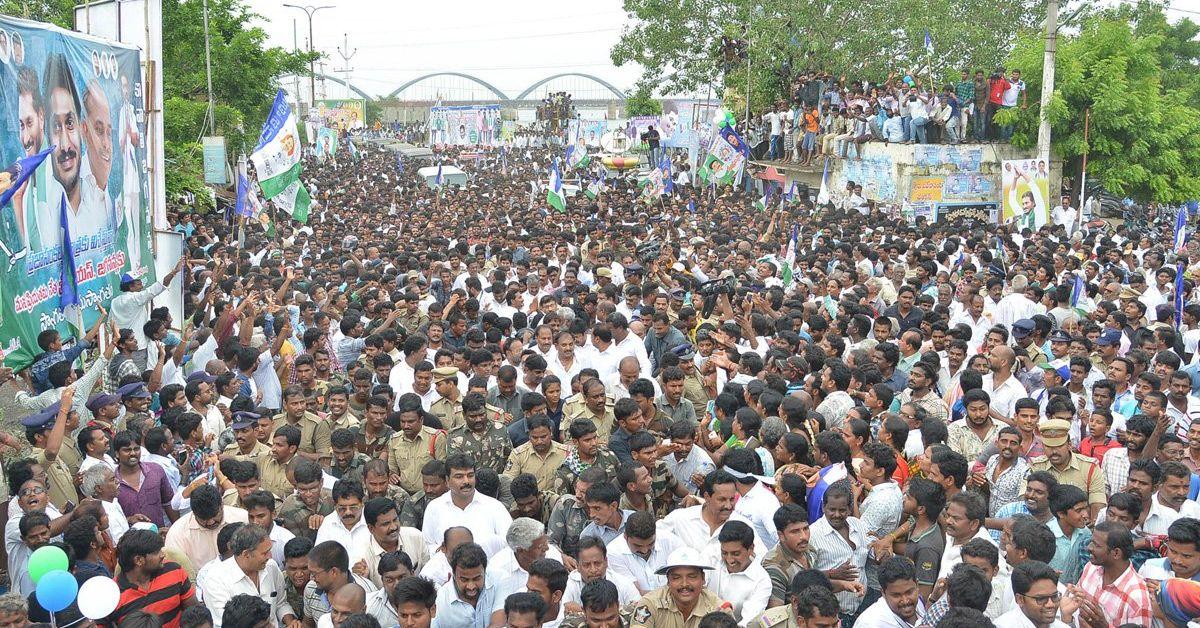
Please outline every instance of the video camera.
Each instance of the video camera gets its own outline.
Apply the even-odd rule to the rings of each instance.
[[[736,291],[736,279],[733,277],[722,279],[717,279],[708,281],[701,284],[696,288],[696,296],[701,297],[703,301],[701,309],[702,318],[707,318],[711,315],[716,303],[717,297],[723,294],[732,297]]]
[[[655,240],[651,240],[636,247],[636,253],[640,263],[644,266],[648,266],[652,262],[660,256],[662,248],[662,242]]]

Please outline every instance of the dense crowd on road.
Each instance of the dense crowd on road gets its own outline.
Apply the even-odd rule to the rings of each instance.
[[[1200,256],[1194,240],[1176,254],[1168,234],[1081,225],[1066,202],[1056,221],[1039,231],[971,222],[907,224],[865,202],[852,182],[825,207],[797,197],[761,211],[736,187],[698,192],[685,182],[660,201],[644,202],[636,181],[613,176],[595,200],[577,194],[557,213],[534,191],[560,149],[467,149],[483,158],[439,150],[435,159],[467,171],[465,188],[431,189],[411,164],[361,138],[359,157],[304,163],[304,180],[315,202],[305,226],[275,214],[274,229],[185,211],[170,216],[187,249],[175,270],[147,286],[129,276],[95,328],[77,339],[45,331],[34,363],[13,377],[26,438],[0,437],[0,443],[31,454],[7,462],[6,556],[11,593],[0,597],[0,623],[50,622],[29,575],[30,555],[49,544],[66,550],[75,577],[114,576],[122,594],[106,625],[185,627],[728,627],[1182,627],[1200,613],[1200,309],[1193,297]],[[179,274],[184,311],[146,307]],[[74,604],[53,617],[58,627],[82,620]],[[872,97],[852,86],[832,107]],[[805,82],[796,91],[804,106],[821,108]],[[1175,310],[1176,273],[1182,269],[1185,307]]]

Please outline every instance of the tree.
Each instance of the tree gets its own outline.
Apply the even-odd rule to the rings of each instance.
[[[208,0],[209,25],[215,128],[207,128],[208,90],[205,63],[203,4],[197,1],[163,0],[164,66],[164,131],[168,164],[166,186],[169,201],[188,191],[194,194],[199,205],[208,205],[209,197],[203,182],[202,153],[198,140],[204,135],[223,135],[231,155],[251,152],[283,75],[307,71],[308,53],[293,53],[277,47],[266,48],[266,32],[252,24],[260,17],[248,11],[243,0]]]
[[[0,14],[9,15],[25,19],[52,23],[66,29],[72,29],[74,24],[74,7],[76,3],[72,0],[0,0]]]
[[[663,110],[661,101],[654,99],[652,90],[649,84],[643,81],[638,83],[636,90],[626,98],[626,115],[631,117],[640,116],[660,115]]]
[[[1194,46],[1177,38],[1196,28],[1189,20],[1169,27],[1159,5],[1147,4],[1104,11],[1085,18],[1077,35],[1060,36],[1056,64],[1055,91],[1049,105],[1053,152],[1064,159],[1064,174],[1079,174],[1085,147],[1088,153],[1088,181],[1099,181],[1110,193],[1142,200],[1173,203],[1200,197],[1200,108],[1196,107],[1198,81],[1195,75],[1195,58],[1181,60],[1176,56],[1181,49]],[[1037,35],[1021,37],[1011,57],[1009,66],[1023,71],[1031,103],[1040,102],[1043,44]],[[1013,142],[1022,149],[1036,145],[1039,108],[1033,104],[1026,110],[1012,109],[997,115],[1000,122],[1015,122]],[[1086,147],[1083,139],[1085,110],[1090,122]]]
[[[248,151],[253,146],[273,100],[282,75],[307,71],[308,53],[295,53],[276,47],[266,48],[266,32],[252,23],[261,18],[247,9],[244,0],[208,0],[213,97],[217,105],[217,129],[203,131],[203,115],[195,116],[195,109],[184,105],[184,101],[206,104],[208,99],[205,63],[205,45],[202,3],[182,0],[163,0],[164,67],[171,70],[164,73],[165,116],[169,129],[166,133],[168,141],[195,142],[203,133],[225,135],[230,151]]]
[[[912,73],[928,78],[930,64],[936,77],[947,69],[992,68],[1012,50],[1013,34],[1034,27],[1039,2],[1028,0],[994,0],[988,3],[961,0],[844,0],[819,3],[784,0],[624,0],[632,21],[610,53],[617,66],[634,61],[647,70],[644,78],[661,85],[662,91],[687,92],[714,85],[745,95],[749,79],[752,105],[756,110],[786,95],[793,77],[809,68],[848,78],[882,81],[890,74]],[[923,46],[926,31],[934,44],[934,54],[928,54]]]

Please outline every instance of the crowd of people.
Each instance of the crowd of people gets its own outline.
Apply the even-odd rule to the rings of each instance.
[[[737,187],[696,195],[690,184],[647,206],[635,182],[614,177],[594,201],[575,195],[559,213],[529,191],[560,148],[532,148],[458,162],[470,177],[465,188],[431,189],[395,156],[363,141],[359,158],[304,162],[304,179],[315,201],[308,225],[279,223],[277,233],[189,212],[170,216],[188,244],[175,272],[148,286],[129,277],[93,331],[77,339],[46,331],[34,364],[13,377],[26,438],[0,437],[4,445],[32,453],[8,462],[5,548],[12,593],[0,598],[0,625],[49,622],[27,571],[30,555],[47,544],[66,549],[76,577],[114,576],[122,596],[105,625],[185,627],[762,627],[1181,627],[1200,613],[1200,348],[1200,306],[1192,299],[1200,255],[1194,240],[1180,253],[1165,249],[1163,234],[1055,223],[1037,231],[977,223],[904,224],[891,216],[796,200],[762,211]],[[183,321],[146,305],[177,273],[184,283]],[[1182,313],[1174,307],[1176,270],[1186,270]],[[74,605],[53,617],[59,627],[81,620]],[[792,264],[783,253],[794,225],[799,245]],[[437,156],[456,164],[457,148]]]
[[[814,158],[858,158],[861,144],[872,142],[922,144],[1009,141],[1013,130],[1012,124],[998,124],[993,120],[998,112],[1027,105],[1027,95],[1020,71],[998,68],[989,74],[981,70],[963,70],[959,80],[938,87],[931,79],[915,75],[889,75],[884,82],[848,79],[816,71],[804,73],[793,81],[790,96],[779,100],[759,117],[756,136],[769,141],[766,159],[810,165]]]

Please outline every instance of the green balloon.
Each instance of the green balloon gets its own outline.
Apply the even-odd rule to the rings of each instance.
[[[732,112],[727,112],[726,117],[726,123],[730,126],[736,126],[736,119]]]
[[[68,557],[61,548],[53,546],[43,546],[32,553],[28,561],[28,569],[31,580],[36,584],[45,574],[57,570],[67,571],[68,567]]]

